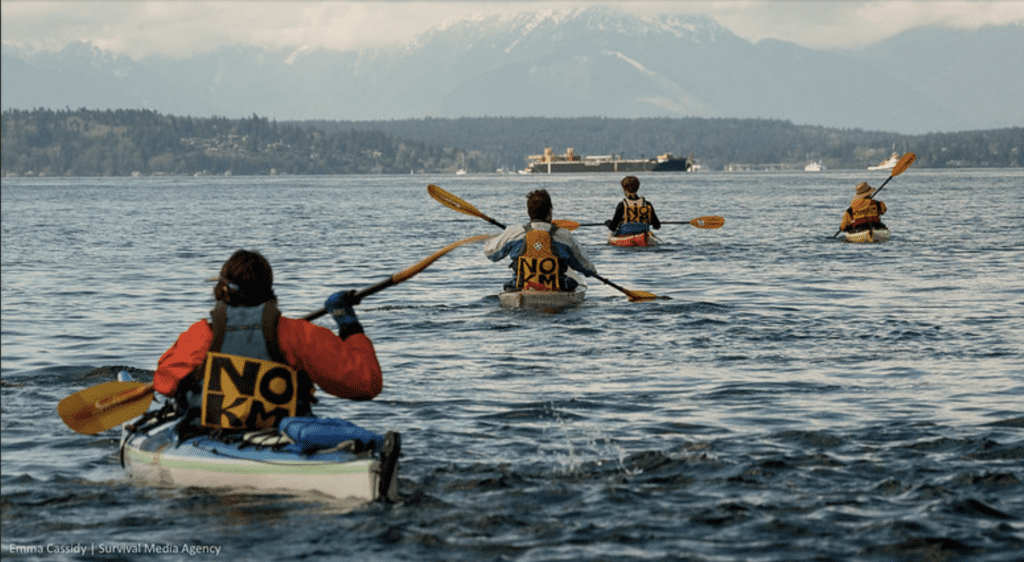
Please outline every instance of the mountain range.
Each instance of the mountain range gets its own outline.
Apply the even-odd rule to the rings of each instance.
[[[1024,24],[986,27],[971,31],[932,27],[916,28],[865,48],[839,52],[811,49],[775,39],[750,43],[707,17],[631,16],[603,6],[461,20],[429,31],[402,45],[356,51],[300,50],[230,47],[182,59],[154,56],[133,60],[78,42],[58,52],[28,51],[4,44],[0,66],[3,109],[96,109],[143,108],[174,115],[242,117],[252,115],[281,120],[324,120],[361,121],[434,117],[681,117],[782,119],[800,124],[914,134],[1024,126]]]

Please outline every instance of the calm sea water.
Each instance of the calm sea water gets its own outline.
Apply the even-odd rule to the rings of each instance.
[[[62,425],[55,408],[61,397],[110,379],[115,365],[152,369],[161,353],[212,305],[210,277],[236,248],[259,249],[275,267],[276,291],[285,314],[296,316],[318,309],[333,290],[366,287],[412,265],[453,241],[497,228],[439,205],[425,191],[434,182],[506,225],[525,220],[525,194],[542,186],[552,192],[556,217],[602,223],[621,196],[617,176],[425,176],[222,178],[3,179],[2,194],[2,546],[4,559],[88,560],[228,558],[242,560],[924,560],[1021,561],[1024,540],[1024,172],[1011,170],[911,170],[892,180],[879,197],[888,204],[892,239],[883,245],[850,245],[831,238],[858,181],[883,182],[886,172],[649,174],[640,179],[663,221],[721,214],[727,221],[720,231],[665,225],[661,248],[625,249],[605,246],[603,227],[576,231],[602,275],[622,286],[672,298],[635,304],[613,288],[592,280],[585,305],[556,314],[502,311],[495,296],[508,270],[483,258],[480,245],[458,248],[415,277],[366,299],[357,310],[385,371],[385,390],[369,404],[323,398],[318,413],[345,417],[370,429],[402,431],[401,503],[352,506],[318,497],[148,486],[128,481],[117,462],[117,431],[84,437]],[[127,556],[112,550],[140,545],[158,552]]]

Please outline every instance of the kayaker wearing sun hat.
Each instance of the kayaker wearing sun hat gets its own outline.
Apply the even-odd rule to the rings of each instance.
[[[371,400],[382,391],[382,372],[373,346],[354,313],[352,291],[335,293],[326,300],[325,307],[338,324],[338,334],[307,321],[282,317],[272,288],[273,274],[269,262],[258,252],[238,250],[224,264],[213,292],[216,302],[208,318],[194,323],[159,360],[153,381],[155,391],[175,398],[186,418],[178,428],[186,433],[220,430],[249,430],[276,426],[286,416],[310,416],[315,384],[331,395],[352,400]],[[369,438],[375,441],[383,438],[367,432]]]
[[[850,233],[854,233],[866,230],[884,229],[888,228],[881,222],[881,217],[886,211],[886,205],[882,202],[870,198],[875,191],[867,182],[862,182],[856,186],[856,193],[847,210],[843,215],[840,230]]]

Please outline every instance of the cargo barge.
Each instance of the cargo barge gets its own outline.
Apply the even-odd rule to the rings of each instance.
[[[529,165],[518,173],[520,174],[541,173],[582,173],[605,172],[630,173],[635,172],[663,172],[667,171],[686,172],[693,170],[692,158],[683,158],[677,158],[668,153],[650,159],[625,159],[610,155],[581,157],[575,154],[573,148],[568,148],[564,154],[556,155],[551,148],[546,148],[543,155],[528,155]]]

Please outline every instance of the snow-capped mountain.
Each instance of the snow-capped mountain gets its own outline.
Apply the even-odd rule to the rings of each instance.
[[[600,7],[459,20],[396,47],[350,52],[318,50],[287,51],[235,46],[181,60],[153,57],[132,61],[78,43],[58,53],[26,53],[4,46],[2,65],[2,108],[145,108],[176,115],[244,117],[254,114],[279,119],[375,120],[419,117],[505,116],[566,117],[753,117],[789,120],[795,123],[909,133],[1024,126],[1024,97],[1009,93],[1024,91],[1024,26],[1005,26],[966,32],[923,27],[855,52],[834,53],[774,40],[749,43],[707,17],[636,17]]]

